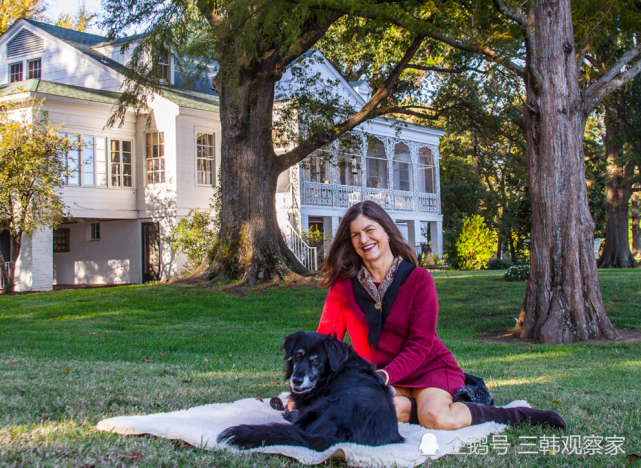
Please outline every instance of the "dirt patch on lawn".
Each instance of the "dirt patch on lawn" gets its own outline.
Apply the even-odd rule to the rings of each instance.
[[[475,338],[486,343],[505,344],[523,343],[534,344],[540,344],[532,340],[522,340],[513,336],[511,331],[495,331],[477,335]],[[618,332],[621,336],[622,340],[613,341],[605,340],[590,340],[578,342],[574,342],[571,344],[595,344],[599,343],[603,344],[608,343],[641,343],[641,331],[630,330],[626,329],[619,329]]]

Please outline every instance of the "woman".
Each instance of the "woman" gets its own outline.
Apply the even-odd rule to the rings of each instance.
[[[374,364],[381,376],[395,390],[394,403],[399,421],[418,424],[431,429],[452,430],[488,421],[510,424],[519,424],[528,420],[533,424],[566,428],[565,421],[554,412],[520,408],[507,409],[467,402],[454,402],[453,393],[465,384],[465,376],[452,355],[436,334],[438,303],[435,287],[431,276],[425,269],[416,267],[417,261],[414,251],[403,239],[394,222],[379,205],[371,201],[364,201],[349,208],[341,221],[323,267],[323,287],[330,287],[318,328],[318,333],[329,334],[333,333],[342,340],[347,330],[357,353]]]

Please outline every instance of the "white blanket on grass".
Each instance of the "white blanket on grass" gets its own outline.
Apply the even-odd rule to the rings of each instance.
[[[281,454],[295,459],[302,463],[312,465],[321,463],[329,458],[344,459],[349,466],[360,467],[389,467],[410,468],[424,463],[428,458],[436,459],[450,453],[465,451],[461,447],[463,443],[470,444],[482,437],[504,432],[506,425],[488,422],[452,431],[429,430],[417,425],[399,423],[399,432],[405,439],[404,443],[374,447],[348,443],[340,443],[322,452],[317,452],[307,448],[295,446],[269,446],[251,450],[250,452]],[[262,401],[258,399],[243,399],[232,403],[213,404],[196,407],[186,410],[142,416],[125,416],[106,419],[99,422],[96,428],[101,431],[113,432],[123,435],[134,435],[149,434],[163,438],[183,440],[191,445],[213,450],[226,449],[237,451],[236,449],[216,442],[217,436],[226,428],[241,424],[264,424],[276,422],[286,423],[280,412],[271,408],[268,400]],[[420,446],[424,435],[429,433],[434,434],[438,449],[430,455],[422,453]],[[526,401],[517,400],[505,407],[530,406]]]

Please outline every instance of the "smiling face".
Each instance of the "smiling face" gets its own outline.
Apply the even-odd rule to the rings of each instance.
[[[388,255],[392,255],[389,243],[388,235],[381,225],[375,221],[362,215],[360,215],[350,223],[350,232],[352,244],[357,254],[367,263],[372,263]]]

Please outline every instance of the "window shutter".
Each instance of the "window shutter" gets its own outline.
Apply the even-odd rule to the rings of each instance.
[[[44,40],[40,37],[24,29],[19,32],[16,35],[7,45],[7,58],[12,58],[20,56],[36,54],[44,51]]]

